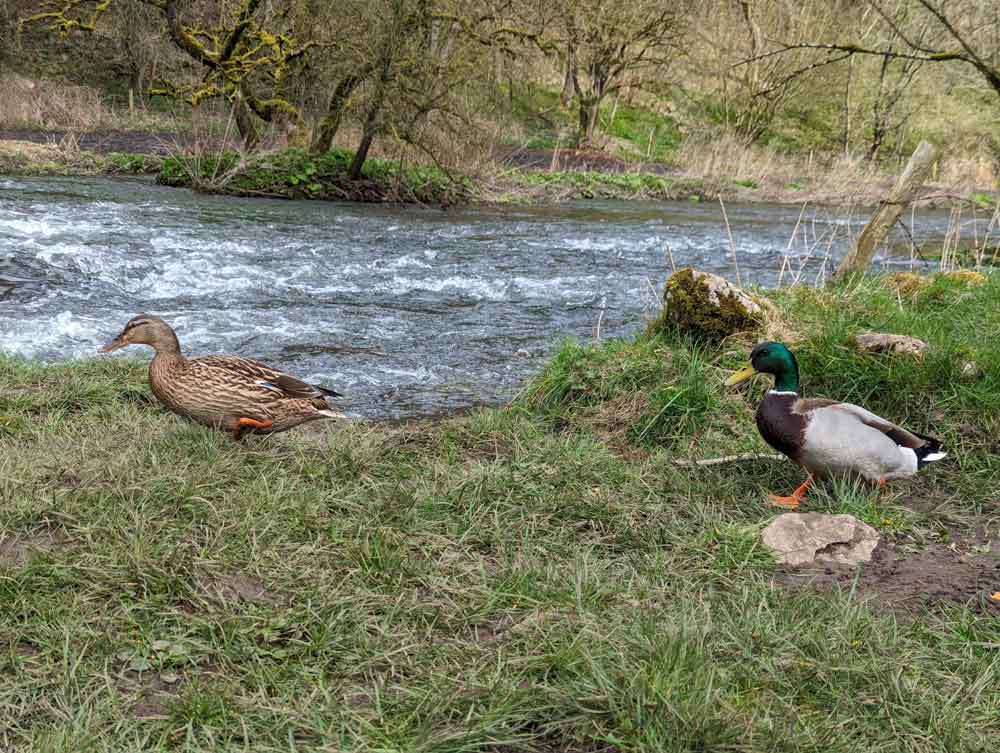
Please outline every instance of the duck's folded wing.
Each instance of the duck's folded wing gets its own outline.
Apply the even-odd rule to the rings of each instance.
[[[240,369],[235,369],[230,361],[223,357],[189,359],[185,371],[177,376],[174,381],[188,385],[184,388],[193,393],[211,394],[218,401],[243,404],[249,402],[254,403],[269,404],[285,397],[281,390],[270,384],[262,374],[256,374]]]
[[[926,438],[905,429],[857,405],[839,402],[818,409],[817,412],[830,411],[838,411],[851,415],[863,423],[884,433],[899,446],[915,449],[922,447],[927,443]]]
[[[205,356],[196,360],[208,366],[225,369],[265,388],[280,393],[289,398],[311,399],[328,397],[341,397],[340,393],[320,386],[307,383],[302,380],[257,361],[237,356]]]

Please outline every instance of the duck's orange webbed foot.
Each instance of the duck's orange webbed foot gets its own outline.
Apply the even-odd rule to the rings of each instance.
[[[806,492],[813,483],[813,478],[810,474],[806,479],[799,487],[794,490],[790,496],[781,496],[770,494],[768,496],[773,505],[793,509],[797,509],[804,497]]]
[[[246,430],[251,428],[264,429],[269,428],[273,426],[273,421],[259,421],[245,417],[240,417],[235,423],[233,430],[233,439],[238,442]]]

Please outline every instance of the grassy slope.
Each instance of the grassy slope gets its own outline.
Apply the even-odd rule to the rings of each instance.
[[[659,162],[670,162],[683,137],[669,114],[657,113],[635,104],[610,102],[601,107],[598,137],[613,139],[610,152],[623,159]],[[523,131],[525,138],[522,146],[533,148],[567,148],[577,136],[578,114],[572,104],[563,108],[558,91],[538,86],[528,86],[518,90],[512,102],[511,115]]]
[[[771,563],[756,534],[776,513],[762,503],[765,489],[788,490],[801,476],[790,464],[760,463],[684,470],[669,461],[761,447],[750,420],[756,396],[723,391],[721,380],[744,356],[743,346],[694,350],[670,333],[648,340],[565,346],[513,406],[434,423],[304,430],[241,445],[175,417],[147,402],[142,366],[115,360],[46,367],[0,359],[0,529],[13,533],[0,546],[0,719],[0,747],[22,750],[554,750],[983,751],[993,749],[1000,729],[1000,619],[954,606],[912,619],[873,612],[844,594],[782,591],[769,585]],[[980,514],[996,512],[1000,475],[1000,342],[1000,276],[976,288],[940,279],[911,300],[876,280],[842,293],[788,290],[775,297],[795,333],[807,392],[855,400],[945,440],[954,458],[897,487],[890,499],[844,484],[820,487],[810,507],[859,514],[901,544],[919,547]],[[849,334],[868,327],[923,336],[935,347],[922,366],[891,358],[859,358],[843,343]],[[963,381],[960,360],[976,360],[982,376]],[[915,498],[936,500],[929,513],[908,507]]]

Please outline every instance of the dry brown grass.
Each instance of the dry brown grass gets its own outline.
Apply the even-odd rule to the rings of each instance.
[[[685,174],[723,182],[751,183],[755,186],[739,192],[741,198],[752,198],[741,194],[753,193],[755,198],[785,202],[808,201],[815,203],[836,204],[846,202],[869,204],[879,201],[892,185],[898,172],[893,166],[875,165],[858,155],[823,155],[812,153],[793,155],[768,146],[748,145],[732,134],[717,133],[710,136],[688,138],[677,152],[676,165]],[[988,157],[944,154],[934,174],[932,194],[937,197],[964,196],[978,190],[992,190],[997,180],[996,166]]]
[[[973,155],[945,154],[940,158],[937,174],[937,181],[948,186],[966,187],[966,193],[979,188],[993,188],[1000,179],[999,167],[997,160],[986,155]]]
[[[97,91],[90,87],[73,85],[47,80],[37,80],[15,75],[8,75],[0,79],[0,87],[7,93],[0,100],[0,123],[9,126],[35,126],[45,128],[69,128],[95,130],[112,126],[120,123],[120,117],[103,103]]]
[[[177,124],[172,116],[148,111],[136,96],[134,112],[130,113],[127,107],[121,108],[111,107],[103,98],[98,90],[90,86],[74,85],[48,79],[35,79],[13,74],[0,75],[0,90],[5,93],[0,99],[0,127],[26,127],[46,129],[64,129],[78,131],[99,131],[112,129],[177,130]]]
[[[99,166],[98,160],[94,154],[82,151],[78,147],[74,138],[65,138],[58,143],[40,144],[25,141],[7,140],[0,140],[0,173],[14,173],[29,172],[34,174],[63,173],[69,168],[81,173],[96,172]]]

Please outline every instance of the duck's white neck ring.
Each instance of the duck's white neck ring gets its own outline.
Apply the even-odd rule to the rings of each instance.
[[[779,395],[797,395],[798,393],[794,391],[785,391],[773,389],[768,390],[768,394]]]

